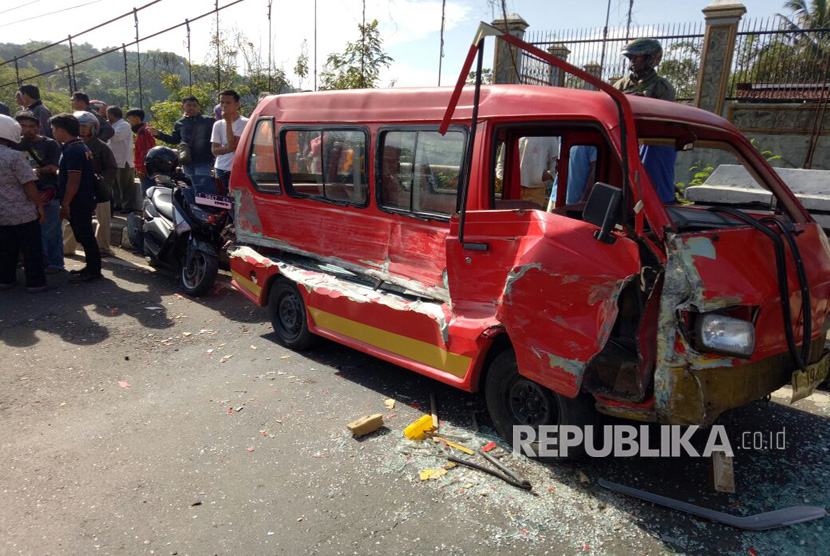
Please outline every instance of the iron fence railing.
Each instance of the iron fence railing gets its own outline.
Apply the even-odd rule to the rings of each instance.
[[[781,16],[742,20],[737,34],[726,100],[757,102],[800,102],[819,101],[830,95],[830,28],[800,28]],[[704,42],[705,22],[632,27],[594,28],[560,31],[546,31],[528,32],[526,40],[559,56],[608,82],[613,82],[626,74],[628,62],[620,53],[627,42],[638,37],[653,38],[661,42],[665,55],[658,71],[676,87],[678,101],[689,102],[695,98]],[[562,85],[581,89],[585,84],[574,78],[561,78],[556,70],[546,63],[526,53],[521,53],[521,83],[543,85]]]
[[[579,29],[559,32],[545,31],[529,32],[524,40],[566,59],[570,63],[584,69],[608,82],[614,82],[628,73],[628,60],[619,53],[630,40],[641,37],[653,38],[661,42],[664,52],[660,73],[672,82],[677,90],[679,101],[691,101],[694,97],[703,46],[705,26],[702,22],[696,22],[629,27],[599,28]],[[547,85],[555,84],[558,74],[550,65],[526,53],[522,53],[520,75],[522,83],[528,84]],[[576,88],[585,87],[580,80],[565,77],[564,86]]]
[[[828,70],[830,66],[830,28],[799,28],[780,16],[760,19],[750,19],[742,21],[737,37],[732,72],[729,85],[728,100],[763,102],[791,102],[818,101],[827,95],[828,81]]]

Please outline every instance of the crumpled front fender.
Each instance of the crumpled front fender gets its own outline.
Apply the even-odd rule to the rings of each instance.
[[[595,240],[590,226],[575,230],[563,237],[552,232],[531,247],[507,276],[503,293],[497,308],[497,315],[510,337],[517,357],[519,373],[565,396],[574,397],[579,393],[586,367],[591,359],[602,350],[610,335],[617,317],[619,295],[628,283],[639,276],[640,260],[636,242],[620,237],[612,245]]]

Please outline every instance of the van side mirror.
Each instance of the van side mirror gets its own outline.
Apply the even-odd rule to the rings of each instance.
[[[593,187],[590,193],[583,212],[583,220],[601,228],[595,232],[594,237],[603,242],[611,244],[616,240],[611,232],[620,219],[620,206],[622,199],[622,189],[601,182],[597,182]]]

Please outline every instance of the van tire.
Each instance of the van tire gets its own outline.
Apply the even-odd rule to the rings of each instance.
[[[308,321],[307,310],[301,294],[295,283],[283,278],[279,278],[271,286],[269,296],[269,310],[272,326],[281,344],[293,350],[302,351],[312,348],[319,342],[319,337],[311,333],[308,328]]]
[[[517,425],[530,425],[536,428],[541,425],[573,425],[583,428],[587,425],[596,425],[599,415],[594,408],[593,399],[586,394],[571,398],[561,395],[519,374],[514,349],[507,349],[498,354],[491,363],[485,382],[485,398],[488,410],[495,427],[501,436],[509,443],[513,443],[513,427]],[[573,459],[584,454],[584,443],[569,449],[567,459]],[[535,442],[530,445],[539,457],[539,442]]]

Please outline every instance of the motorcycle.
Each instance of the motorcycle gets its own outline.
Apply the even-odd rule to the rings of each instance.
[[[206,193],[198,193],[188,177],[182,174],[156,176],[156,184],[146,191],[141,213],[131,213],[128,218],[128,228],[129,240],[136,249],[150,257],[151,262],[176,270],[181,284],[186,293],[193,296],[199,296],[208,292],[212,286],[218,273],[219,255],[226,240],[222,233],[230,219],[229,212],[232,208],[232,200],[227,197]],[[197,176],[208,180],[212,178]]]

